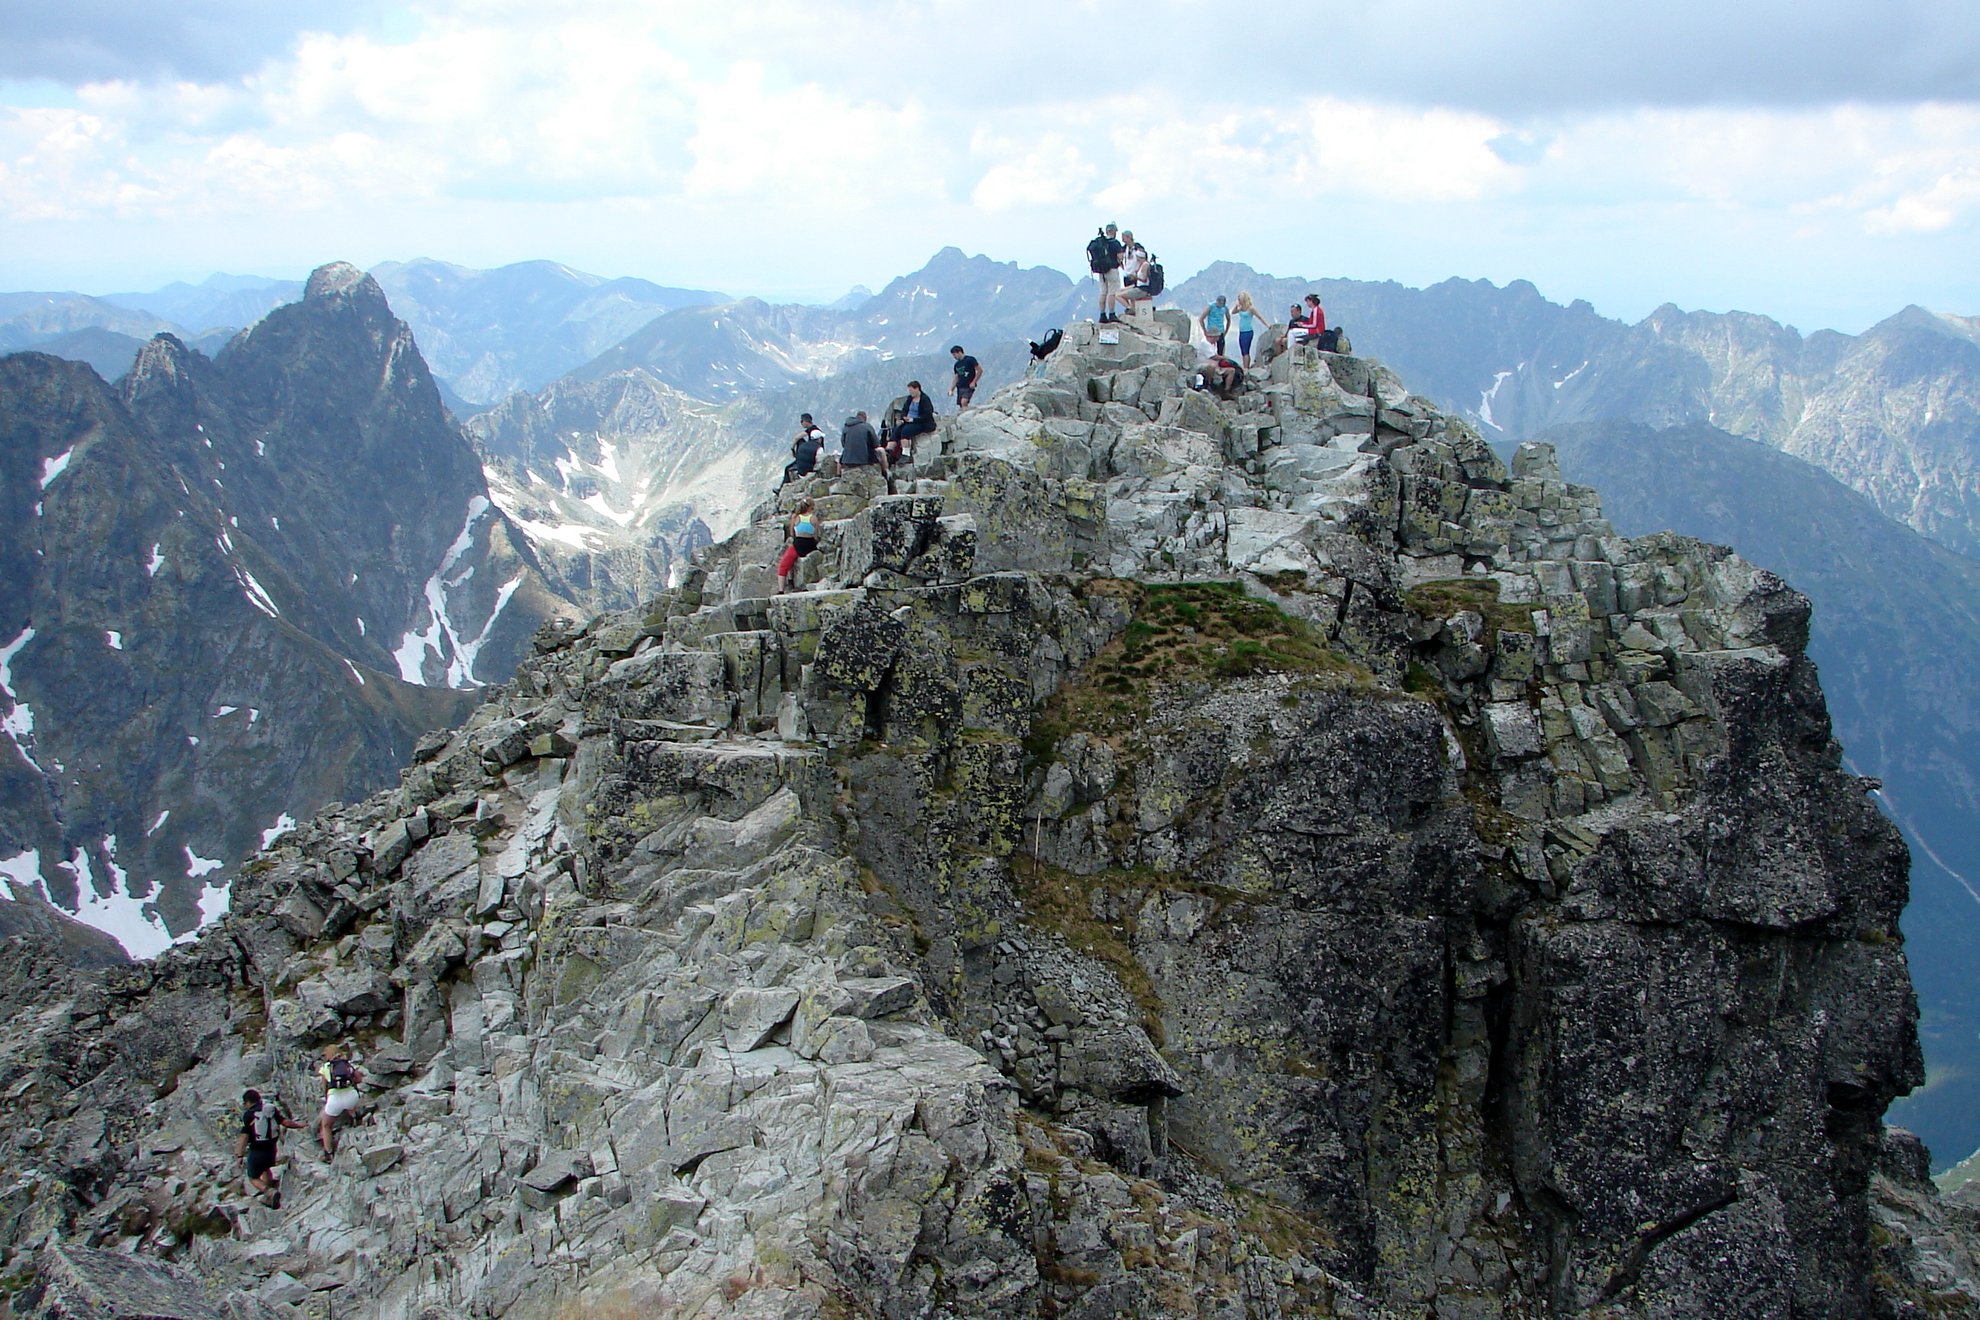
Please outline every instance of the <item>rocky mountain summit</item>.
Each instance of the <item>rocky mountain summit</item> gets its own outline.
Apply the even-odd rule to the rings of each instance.
[[[1468,424],[1438,412],[1375,362],[1297,351],[1229,406],[1190,390],[1186,320],[1163,314],[1143,328],[1080,326],[1042,371],[946,423],[898,491],[827,461],[642,608],[539,631],[523,668],[458,730],[422,741],[396,789],[299,826],[243,872],[229,916],[194,945],[111,975],[75,973],[24,936],[1,979],[0,1088],[11,1100],[0,1266],[27,1313],[193,1313],[407,1316],[1912,1316],[1980,1313],[1979,1208],[1934,1196],[1917,1145],[1879,1117],[1921,1073],[1898,919],[1907,888],[1904,845],[1841,765],[1806,647],[1807,601],[1727,550],[1674,536],[1622,539],[1540,445],[1503,465]],[[377,1085],[331,1162],[297,1157],[279,1210],[241,1201],[230,1151],[244,1084],[310,1107],[313,1050],[348,1039]],[[770,594],[785,517],[809,495],[824,533],[791,594]]]

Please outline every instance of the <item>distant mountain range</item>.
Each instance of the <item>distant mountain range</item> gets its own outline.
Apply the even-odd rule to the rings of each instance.
[[[631,278],[604,279],[546,261],[530,261],[484,271],[424,259],[383,264],[371,273],[397,313],[413,328],[424,355],[455,400],[486,407],[514,391],[539,388],[607,349],[664,311],[728,300],[711,291],[670,288]],[[0,293],[0,352],[31,348],[88,362],[111,381],[127,371],[144,340],[166,331],[212,356],[233,333],[302,295],[302,282],[216,274],[198,285],[176,283],[148,293],[119,293],[96,297],[72,293]],[[87,331],[99,332],[92,338],[67,338]]]
[[[370,278],[345,265],[316,272],[302,301],[273,311],[210,360],[167,335],[151,340],[116,389],[85,366],[30,352],[0,359],[0,873],[10,891],[39,892],[145,954],[224,909],[231,870],[276,831],[328,801],[369,793],[397,771],[422,731],[455,723],[475,701],[464,687],[507,678],[540,623],[571,608],[548,586],[529,542],[491,504],[478,457],[446,415],[410,333]]]

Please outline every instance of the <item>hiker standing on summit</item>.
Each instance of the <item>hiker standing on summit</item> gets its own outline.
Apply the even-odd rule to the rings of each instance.
[[[954,364],[950,392],[955,395],[958,411],[969,407],[982,374],[981,363],[972,355],[967,354],[961,345],[953,345],[951,351]]]
[[[1110,222],[1101,228],[1094,239],[1086,246],[1090,269],[1099,281],[1099,306],[1098,323],[1105,324],[1117,321],[1118,294],[1121,286],[1120,271],[1123,246],[1116,236],[1117,227]]]

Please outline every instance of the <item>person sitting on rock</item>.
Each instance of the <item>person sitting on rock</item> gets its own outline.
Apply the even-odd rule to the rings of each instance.
[[[864,411],[860,411],[848,417],[842,430],[840,463],[844,470],[876,465],[880,467],[886,480],[888,492],[893,494],[893,478],[887,453]]]
[[[1136,306],[1145,303],[1152,307],[1153,300],[1163,292],[1163,272],[1159,261],[1143,249],[1139,249],[1143,257],[1136,278],[1132,283],[1125,281],[1119,298],[1127,315],[1132,317]]]
[[[269,1208],[279,1209],[281,1204],[280,1186],[275,1167],[281,1162],[278,1146],[280,1131],[285,1130],[305,1130],[307,1125],[291,1119],[281,1111],[278,1101],[272,1097],[265,1099],[257,1090],[249,1089],[243,1092],[242,1127],[235,1154],[245,1160],[245,1181],[251,1194],[258,1195]]]
[[[818,535],[814,500],[807,497],[800,501],[788,524],[788,540],[777,565],[777,594],[783,594],[799,560],[817,551]]]
[[[1317,293],[1310,293],[1304,297],[1304,307],[1294,306],[1295,318],[1288,324],[1287,339],[1288,344],[1299,344],[1318,339],[1327,330],[1325,314]]]
[[[825,434],[813,424],[812,414],[804,413],[801,417],[800,429],[791,447],[792,462],[786,465],[780,486],[814,471],[817,459],[825,443]]]
[[[897,456],[905,452],[906,462],[914,461],[914,439],[937,429],[932,401],[924,395],[919,380],[910,380],[907,395],[894,401],[889,414],[894,419],[888,434],[889,451]]]
[[[318,1126],[319,1139],[326,1160],[334,1159],[335,1147],[333,1130],[338,1120],[356,1109],[363,1099],[358,1088],[364,1083],[364,1073],[350,1060],[342,1046],[333,1044],[324,1047],[317,1073],[325,1088],[325,1100]]]
[[[1147,250],[1136,241],[1132,230],[1122,230],[1120,238],[1122,247],[1120,271],[1122,291],[1142,281],[1148,257]]]

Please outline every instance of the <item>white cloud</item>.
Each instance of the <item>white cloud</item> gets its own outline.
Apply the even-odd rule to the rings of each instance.
[[[1840,260],[1902,301],[1960,306],[1976,277],[1941,274],[1943,294],[1907,285],[1898,263],[1953,273],[1972,263],[1949,245],[1933,262],[1917,244],[1956,244],[1980,212],[1980,36],[1965,0],[1897,0],[1888,12],[1832,0],[1762,0],[1735,13],[1697,0],[1616,15],[1552,0],[1513,10],[1413,0],[1380,11],[1275,9],[1234,24],[1198,0],[1145,0],[1134,58],[1095,59],[1097,8],[1055,0],[1011,0],[993,14],[948,0],[912,5],[779,0],[726,8],[608,0],[434,0],[389,20],[267,28],[252,59],[143,61],[127,42],[61,104],[0,104],[0,283],[49,288],[58,261],[104,290],[242,269],[294,276],[331,257],[369,263],[428,254],[479,266],[543,256],[606,274],[770,293],[884,283],[947,242],[1078,272],[1083,238],[1105,218],[1133,224],[1176,274],[1218,257],[1374,278],[1528,277],[1569,298],[1586,270],[1663,233],[1680,268],[1822,249],[1824,267],[1780,276],[1811,287]],[[181,41],[192,28],[147,18],[158,41]],[[226,13],[241,0],[187,0],[199,14]],[[1638,261],[1645,285],[1671,275]],[[105,14],[125,0],[82,0]]]
[[[1866,227],[1875,234],[1937,233],[1980,215],[1980,170],[1961,169],[1938,178],[1928,187],[1904,193],[1886,206],[1875,208],[1865,213]]]
[[[1023,144],[979,133],[972,145],[972,154],[1009,157],[986,170],[970,192],[973,204],[991,211],[1005,211],[1023,207],[1058,206],[1078,202],[1098,172],[1075,143],[1060,133],[1048,133],[1026,149]]]

